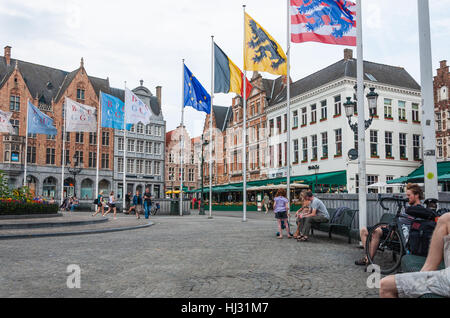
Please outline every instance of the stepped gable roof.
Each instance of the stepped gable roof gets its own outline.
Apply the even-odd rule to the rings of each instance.
[[[291,84],[291,96],[297,96],[344,77],[356,78],[357,60],[353,59],[343,59],[321,70],[310,75]],[[376,83],[386,84],[399,87],[416,90],[421,90],[420,86],[408,72],[404,68],[364,61],[364,80]],[[269,105],[274,105],[286,101],[286,88],[284,88],[275,98],[270,101]]]
[[[222,131],[222,132],[226,130],[229,119],[231,115],[232,117],[232,108],[230,105],[229,107],[225,106],[220,106],[214,105],[213,108],[213,112],[215,117],[216,127]]]

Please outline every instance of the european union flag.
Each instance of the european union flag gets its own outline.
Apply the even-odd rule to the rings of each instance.
[[[124,115],[125,105],[123,101],[116,97],[105,93],[101,92],[101,109],[102,115],[101,128],[110,128],[122,130],[124,125]],[[131,130],[132,125],[130,123],[126,128],[127,130]]]
[[[184,106],[190,106],[199,111],[202,111],[208,114],[212,113],[211,112],[211,98],[205,89],[200,83],[193,75],[191,71],[184,64]]]

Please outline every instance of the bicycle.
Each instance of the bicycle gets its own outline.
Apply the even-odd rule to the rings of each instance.
[[[406,244],[403,232],[402,225],[399,221],[401,215],[402,209],[406,209],[406,204],[408,200],[404,198],[394,196],[394,197],[379,198],[379,203],[384,210],[390,210],[382,203],[385,201],[394,201],[397,205],[396,214],[391,223],[379,223],[370,229],[365,245],[366,254],[369,265],[378,265],[380,268],[380,274],[387,275],[392,273],[398,269],[401,263],[401,259],[406,253]],[[374,250],[373,246],[377,246],[378,247]]]
[[[397,205],[397,211],[395,216],[390,223],[377,223],[369,232],[365,247],[367,259],[370,264],[380,266],[380,274],[387,275],[393,273],[399,268],[403,256],[408,253],[404,231],[410,231],[407,227],[399,221],[400,217],[406,217],[400,214],[403,208],[406,213],[406,205],[408,199],[396,196],[380,198],[379,199],[380,206],[385,210],[390,210],[382,203],[385,201],[394,201]],[[437,218],[450,211],[447,209],[442,209],[435,211],[431,209],[426,209],[431,213],[433,218]],[[430,219],[428,216],[418,216],[416,217]],[[373,250],[373,246],[377,246],[377,250]],[[377,241],[380,242],[373,244],[371,243]]]
[[[159,212],[160,208],[160,207],[159,203],[155,203],[157,204],[152,204],[151,210],[150,211],[151,215],[155,215]]]

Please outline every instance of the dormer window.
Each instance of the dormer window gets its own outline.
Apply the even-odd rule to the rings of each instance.
[[[80,100],[85,100],[85,90],[80,88],[78,89],[77,90],[77,99]]]

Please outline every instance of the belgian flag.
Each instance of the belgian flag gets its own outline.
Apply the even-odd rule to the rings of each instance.
[[[238,68],[218,46],[214,42],[214,68],[215,72],[214,77],[214,93],[228,93],[233,92],[242,96],[244,89],[243,82],[244,75],[242,71]],[[252,86],[246,77],[246,98],[247,100],[252,89]]]

